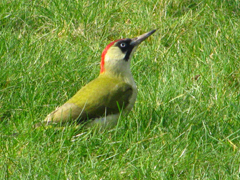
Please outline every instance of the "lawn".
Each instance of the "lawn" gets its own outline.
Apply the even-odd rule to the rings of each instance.
[[[181,1],[173,0],[131,1],[127,0],[119,1],[77,1],[44,0],[40,1],[20,0],[3,0],[0,4],[0,77],[0,179],[240,179],[240,39],[240,2],[236,0],[185,0]],[[35,124],[41,122],[50,112],[70,98],[84,85],[99,75],[101,54],[106,45],[115,39],[135,37],[156,28],[159,30],[142,43],[132,59],[131,66],[133,76],[138,87],[138,96],[134,108],[127,117],[121,117],[116,127],[99,132],[96,128],[87,129],[70,125],[60,128],[49,127],[34,128]]]

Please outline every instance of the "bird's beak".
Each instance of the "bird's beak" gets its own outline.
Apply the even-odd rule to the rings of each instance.
[[[156,31],[156,29],[151,31],[141,35],[135,38],[133,38],[130,44],[130,45],[135,46],[137,46],[138,45],[146,39]]]

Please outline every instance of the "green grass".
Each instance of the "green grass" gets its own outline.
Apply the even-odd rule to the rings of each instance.
[[[240,2],[236,0],[213,1],[209,0],[168,0],[140,1],[136,2],[126,1],[65,1],[55,0],[49,1],[5,0],[0,2],[0,129],[0,179],[240,179],[240,171],[240,42]],[[132,71],[139,90],[137,101],[129,116],[121,118],[116,128],[102,132],[81,129],[77,130],[72,125],[62,129],[34,129],[33,125],[43,120],[48,113],[71,97],[79,88],[98,76],[101,52],[107,44],[113,40],[126,37],[134,37],[158,27],[157,32],[140,46],[132,60]]]

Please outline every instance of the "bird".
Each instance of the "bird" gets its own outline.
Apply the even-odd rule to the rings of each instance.
[[[133,107],[137,97],[137,87],[132,75],[130,67],[131,62],[131,58],[139,45],[156,31],[156,29],[134,38],[126,38],[113,41],[109,44],[106,47],[102,52],[100,66],[100,73],[98,77],[84,86],[71,98],[65,102],[62,106],[58,107],[45,118],[43,122],[48,125],[52,124],[78,123],[77,124],[83,123],[87,126],[99,125],[103,127],[112,127],[116,125],[120,115],[127,115]]]

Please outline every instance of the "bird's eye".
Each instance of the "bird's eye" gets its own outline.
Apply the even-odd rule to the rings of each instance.
[[[120,46],[120,47],[124,47],[122,48],[126,47],[126,44],[125,43],[121,43]]]

